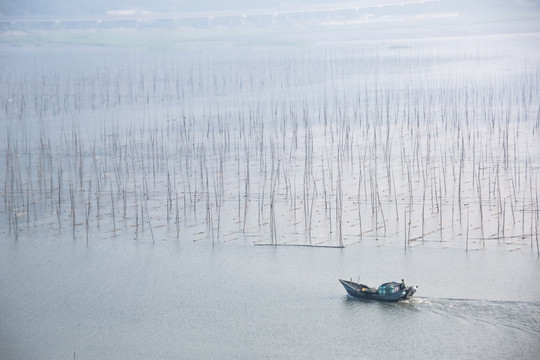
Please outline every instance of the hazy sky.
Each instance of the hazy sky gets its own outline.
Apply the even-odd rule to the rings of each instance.
[[[129,9],[136,9],[150,11],[198,11],[215,10],[268,7],[278,7],[288,1],[272,0],[10,0],[0,1],[0,13],[6,15],[37,14],[79,14],[83,13],[102,14],[108,10]],[[332,2],[327,0],[295,0],[289,3],[317,3]]]
[[[215,10],[232,10],[262,8],[276,8],[308,7],[312,5],[328,4],[328,6],[336,6],[343,3],[356,4],[375,3],[383,0],[339,0],[335,1],[327,0],[10,0],[1,0],[0,5],[0,14],[7,15],[44,15],[105,14],[108,10],[133,9],[160,12],[208,11]],[[500,7],[522,7],[535,2],[538,7],[540,0],[441,0],[436,6],[447,9],[460,9],[464,10],[482,7],[489,9]]]

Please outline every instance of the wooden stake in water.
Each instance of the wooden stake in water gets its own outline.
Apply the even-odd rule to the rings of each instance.
[[[406,252],[407,250],[407,222],[406,209],[404,209],[404,248]]]
[[[466,252],[468,252],[469,242],[469,212],[470,208],[468,206],[467,211],[467,223],[466,240]]]

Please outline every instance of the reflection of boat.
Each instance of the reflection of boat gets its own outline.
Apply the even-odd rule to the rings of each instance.
[[[377,288],[372,288],[366,285],[339,279],[339,280],[349,295],[357,298],[371,300],[394,302],[411,299],[417,289],[417,286],[407,286],[403,283],[393,282],[384,283]]]

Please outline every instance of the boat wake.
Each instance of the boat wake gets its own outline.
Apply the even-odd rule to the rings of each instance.
[[[496,326],[502,326],[511,329],[527,332],[533,334],[540,334],[540,302],[498,301],[492,301],[472,299],[433,298],[417,297],[409,302],[415,305],[416,310],[428,312],[441,316],[459,318],[469,321],[474,321]]]

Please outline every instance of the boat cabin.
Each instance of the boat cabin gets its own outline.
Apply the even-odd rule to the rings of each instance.
[[[402,290],[401,285],[400,283],[394,282],[388,282],[390,283],[385,283],[379,286],[378,293],[378,294],[382,296],[394,294],[399,292]]]

